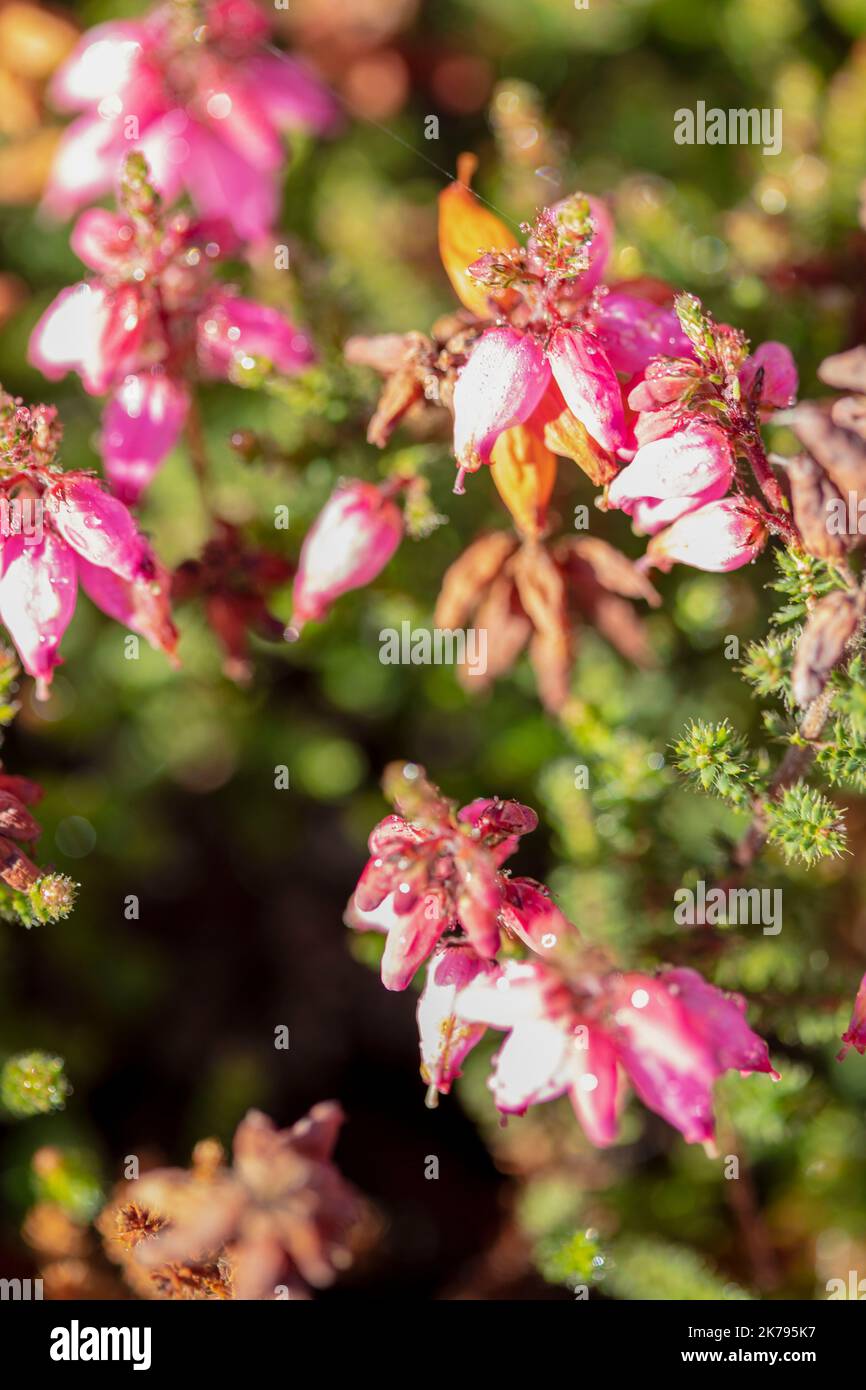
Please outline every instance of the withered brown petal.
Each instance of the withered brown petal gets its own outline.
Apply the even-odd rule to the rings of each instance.
[[[866,346],[860,345],[852,349],[825,358],[818,368],[817,375],[822,382],[836,389],[866,393]]]
[[[835,425],[831,416],[829,403],[803,401],[792,409],[783,413],[781,418],[790,425],[800,442],[824,468],[832,481],[845,497],[849,491],[866,493],[866,443],[854,434]]]
[[[795,701],[801,707],[806,707],[821,694],[832,671],[844,658],[848,645],[857,632],[864,613],[864,596],[850,591],[834,591],[824,596],[814,607],[806,623],[797,648],[792,669],[792,688]]]
[[[841,495],[823,468],[810,455],[800,454],[784,461],[791,492],[793,515],[805,549],[811,554],[823,559],[841,559],[856,541],[857,537],[834,533],[828,526],[831,504],[841,501]]]
[[[566,560],[572,557],[589,566],[594,577],[603,589],[626,598],[643,599],[652,607],[658,607],[662,599],[646,575],[642,573],[628,557],[600,537],[566,537],[557,548],[557,558],[561,557]]]
[[[480,537],[471,544],[446,571],[435,607],[434,626],[445,629],[464,628],[467,619],[476,608],[484,591],[518,545],[517,538],[508,532],[498,531]]]

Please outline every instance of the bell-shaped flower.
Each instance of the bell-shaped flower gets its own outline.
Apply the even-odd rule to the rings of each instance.
[[[295,636],[307,621],[323,619],[334,601],[344,593],[367,584],[379,574],[397,549],[403,534],[403,519],[400,509],[384,489],[368,482],[352,480],[336,489],[306,535],[301,551],[293,592],[293,613],[291,625]]]
[[[733,497],[703,504],[654,536],[647,549],[646,562],[662,570],[668,570],[677,562],[710,572],[729,572],[753,561],[762,550],[767,540],[767,530],[755,513]]]

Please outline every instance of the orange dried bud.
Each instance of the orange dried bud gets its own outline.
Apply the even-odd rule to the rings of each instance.
[[[503,432],[496,441],[491,454],[491,472],[496,488],[509,510],[518,531],[528,538],[538,538],[544,530],[547,506],[556,479],[557,459],[539,436],[526,426],[518,425]]]
[[[469,186],[478,162],[472,154],[464,154],[459,157],[457,178],[439,195],[439,249],[443,265],[454,289],[464,306],[477,316],[486,318],[491,316],[490,300],[505,308],[515,300],[514,292],[509,290],[492,293],[490,289],[476,283],[468,273],[468,269],[484,252],[492,250],[511,250],[519,245],[518,238],[497,216],[484,207]]]
[[[546,422],[544,426],[544,442],[556,454],[570,459],[578,465],[594,485],[603,486],[611,481],[618,473],[618,465],[612,457],[593,440],[585,428],[567,407],[558,415]]]

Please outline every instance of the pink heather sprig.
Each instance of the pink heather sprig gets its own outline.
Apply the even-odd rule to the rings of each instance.
[[[79,583],[97,607],[174,658],[177,634],[170,615],[170,580],[124,503],[109,495],[98,480],[84,471],[62,472],[54,461],[62,432],[53,406],[24,407],[20,401],[0,392],[0,503],[2,507],[2,548],[0,552],[0,618],[10,634],[26,671],[36,679],[37,696],[46,698],[55,666],[60,663],[59,644],[74,613]]]
[[[755,558],[772,532],[789,542],[798,538],[782,493],[766,457],[760,427],[765,416],[794,402],[799,381],[792,354],[782,343],[765,342],[750,356],[744,336],[728,326],[715,324],[694,296],[680,295],[676,305],[690,345],[689,356],[654,358],[631,382],[627,393],[636,450],[630,463],[610,482],[606,503],[631,515],[637,532],[652,536],[645,562],[668,570],[676,562],[711,571],[732,570]]]
[[[337,108],[329,92],[303,64],[267,47],[273,20],[255,0],[203,0],[196,4],[162,3],[140,19],[109,21],[87,31],[51,83],[48,97],[59,111],[81,112],[62,137],[46,191],[45,205],[64,218],[113,190],[123,158],[132,149],[142,152],[153,172],[156,185],[169,203],[186,191],[201,216],[226,220],[241,239],[256,240],[271,230],[278,209],[278,176],[285,159],[283,134],[294,129],[326,134],[337,125]]]
[[[214,278],[214,264],[237,249],[237,237],[226,222],[194,221],[184,212],[165,214],[141,155],[129,155],[125,161],[117,213],[95,208],[81,215],[72,233],[72,248],[95,275],[61,291],[39,320],[29,342],[29,359],[51,381],[75,370],[88,394],[110,397],[104,413],[101,446],[106,473],[116,494],[129,503],[137,500],[178,438],[190,409],[191,390],[198,379],[219,378],[241,381],[264,361],[283,374],[298,373],[314,359],[310,339],[278,311],[245,298]]]
[[[714,1152],[713,1087],[724,1071],[763,1072],[776,1079],[765,1043],[747,1026],[744,1000],[712,987],[691,969],[666,969],[654,976],[617,971],[598,951],[589,950],[540,882],[511,876],[502,866],[537,823],[535,812],[515,802],[480,798],[457,811],[415,764],[393,764],[385,771],[384,788],[400,814],[388,816],[370,834],[370,857],[346,913],[348,926],[387,933],[381,976],[387,989],[406,989],[424,960],[428,962],[426,983],[418,1007],[422,1078],[428,1083],[428,1103],[449,1092],[466,1056],[490,1027],[508,1034],[494,1061],[488,1084],[500,1112],[522,1115],[530,1106],[567,1095],[589,1140],[600,1147],[615,1142],[627,1078],[645,1105],[692,1141]],[[522,946],[530,954],[515,958]]]
[[[626,511],[638,533],[652,536],[643,568],[684,563],[710,571],[732,570],[754,559],[773,533],[790,545],[801,540],[762,443],[761,423],[771,412],[794,401],[798,378],[790,351],[780,343],[764,343],[751,356],[743,333],[712,320],[696,298],[653,279],[605,283],[614,237],[613,217],[601,199],[577,193],[541,210],[522,245],[511,229],[477,199],[470,188],[475,158],[464,154],[458,162],[458,176],[439,197],[439,244],[443,265],[465,309],[441,341],[414,334],[349,345],[352,359],[368,361],[389,379],[369,428],[370,441],[384,445],[398,420],[425,399],[453,410],[457,493],[464,491],[465,477],[490,464],[499,492],[517,519],[527,499],[549,497],[558,455],[575,461],[604,492],[601,505]]]

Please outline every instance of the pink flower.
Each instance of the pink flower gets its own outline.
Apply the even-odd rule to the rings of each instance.
[[[350,590],[364,586],[378,575],[394,554],[403,536],[402,512],[388,494],[388,489],[368,482],[352,480],[336,489],[306,535],[301,551],[293,592],[292,636],[296,636],[307,621],[322,619],[336,599]]]
[[[281,133],[296,128],[326,133],[336,125],[336,107],[325,88],[297,62],[263,49],[272,25],[254,0],[205,0],[202,15],[179,19],[176,7],[161,4],[139,21],[109,21],[87,32],[51,83],[50,98],[59,109],[84,112],[69,126],[60,145],[44,202],[62,217],[108,193],[130,148],[145,152],[160,189],[170,201],[184,188],[204,215],[225,217],[243,239],[253,239],[268,231],[277,211],[277,176],[283,157]]]
[[[28,359],[53,381],[75,370],[89,394],[110,396],[104,414],[101,442],[106,472],[119,498],[135,503],[181,434],[190,404],[189,384],[198,376],[227,378],[263,358],[282,373],[298,373],[314,358],[310,340],[279,311],[244,298],[213,280],[213,263],[237,248],[233,232],[224,223],[192,220],[183,213],[163,219],[152,202],[149,187],[128,165],[121,196],[140,215],[93,209],[81,215],[72,233],[72,246],[97,275],[61,292],[38,321],[30,340]]]
[[[763,372],[759,403],[766,413],[770,413],[775,409],[783,409],[793,404],[796,398],[798,387],[798,372],[791,352],[785,345],[774,341],[768,341],[761,344],[754,353],[746,359],[739,372],[739,378],[742,389],[747,395],[751,392],[759,371]]]
[[[370,857],[361,875],[346,918],[350,926],[362,929],[372,928],[388,932],[381,977],[387,989],[403,990],[446,932],[449,946],[463,937],[477,956],[490,961],[500,945],[500,931],[529,925],[533,913],[525,898],[542,891],[532,880],[518,880],[519,888],[512,890],[500,866],[516,849],[519,837],[536,827],[537,818],[531,809],[513,801],[479,799],[459,810],[425,781],[421,770],[413,770],[412,782],[420,781],[419,804],[410,820],[401,815],[389,815],[375,827],[369,838]],[[564,918],[556,918],[562,932],[569,928]],[[526,913],[521,923],[517,913]]]
[[[463,1060],[486,1032],[484,1025],[468,1023],[456,1017],[455,1004],[458,995],[477,975],[489,973],[495,967],[477,955],[468,943],[442,945],[436,948],[428,963],[426,984],[418,1005],[417,1016],[421,1056],[421,1076],[431,1089],[431,1095],[449,1093],[454,1080],[460,1076]]]
[[[866,1052],[866,974],[864,974],[859,987],[855,1002],[849,1027],[842,1037],[843,1046],[837,1056],[837,1060],[843,1061],[852,1046],[862,1055]]]
[[[475,345],[467,363],[458,376],[454,394],[454,449],[461,474],[455,491],[462,486],[462,472],[473,472],[489,461],[494,444],[504,430],[529,421],[543,400],[553,393],[570,410],[602,448],[615,453],[625,438],[624,414],[620,387],[615,372],[592,334],[573,328],[557,328],[544,345],[534,336],[503,325],[486,330]]]
[[[669,528],[654,535],[647,549],[646,563],[667,571],[677,562],[710,572],[727,572],[739,568],[755,559],[766,543],[767,531],[754,512],[732,497],[717,501],[711,501],[675,521]]]
[[[26,485],[38,509],[43,534],[39,538],[16,535],[4,539],[0,564],[0,615],[18,651],[25,670],[36,679],[39,698],[46,698],[54,667],[60,663],[59,645],[75,610],[78,581],[99,607],[173,657],[177,636],[170,615],[168,578],[124,505],[105,492],[97,480],[83,473],[60,474],[48,469],[30,469]],[[20,475],[11,484],[21,485]]]
[[[608,490],[608,504],[633,516],[639,530],[652,534],[663,526],[725,494],[732,481],[734,469],[733,451],[724,430],[696,417],[661,438],[643,444],[630,464],[613,479]]]
[[[676,311],[631,294],[625,289],[612,289],[602,298],[595,320],[596,332],[600,343],[614,369],[629,376],[645,370],[653,357],[660,356],[670,358],[689,358],[692,354],[691,344],[681,328]]]
[[[691,970],[671,970],[654,979],[640,974],[613,974],[596,980],[582,996],[549,967],[537,961],[508,962],[494,972],[475,977],[457,996],[453,1006],[458,1020],[508,1030],[508,1038],[496,1057],[489,1084],[498,1108],[514,1114],[567,1093],[589,1139],[599,1146],[615,1141],[622,1094],[621,1073],[625,1072],[644,1104],[680,1131],[686,1140],[712,1146],[714,1137],[712,1090],[716,1079],[727,1070],[766,1072],[776,1080],[764,1042],[747,1027],[742,999],[721,993]]]
[[[114,391],[104,411],[101,448],[106,474],[116,495],[125,502],[134,503],[147,488],[162,462],[177,442],[186,419],[189,406],[188,388],[183,381],[172,378],[159,368],[152,368],[142,372],[130,373]]]
[[[672,313],[631,295],[625,287],[611,292],[600,287],[613,240],[613,223],[602,202],[576,194],[540,212],[525,248],[517,246],[511,232],[485,211],[478,213],[467,187],[458,184],[458,196],[443,196],[439,234],[446,268],[465,304],[476,314],[496,306],[498,323],[485,329],[471,347],[468,359],[459,370],[454,391],[454,449],[459,472],[455,491],[462,491],[464,475],[491,461],[491,451],[502,432],[524,424],[543,437],[544,426],[567,411],[581,424],[596,446],[612,458],[631,457],[618,370],[634,372],[658,352],[689,349]],[[467,266],[462,259],[466,248],[483,235],[498,238],[498,244]]]

